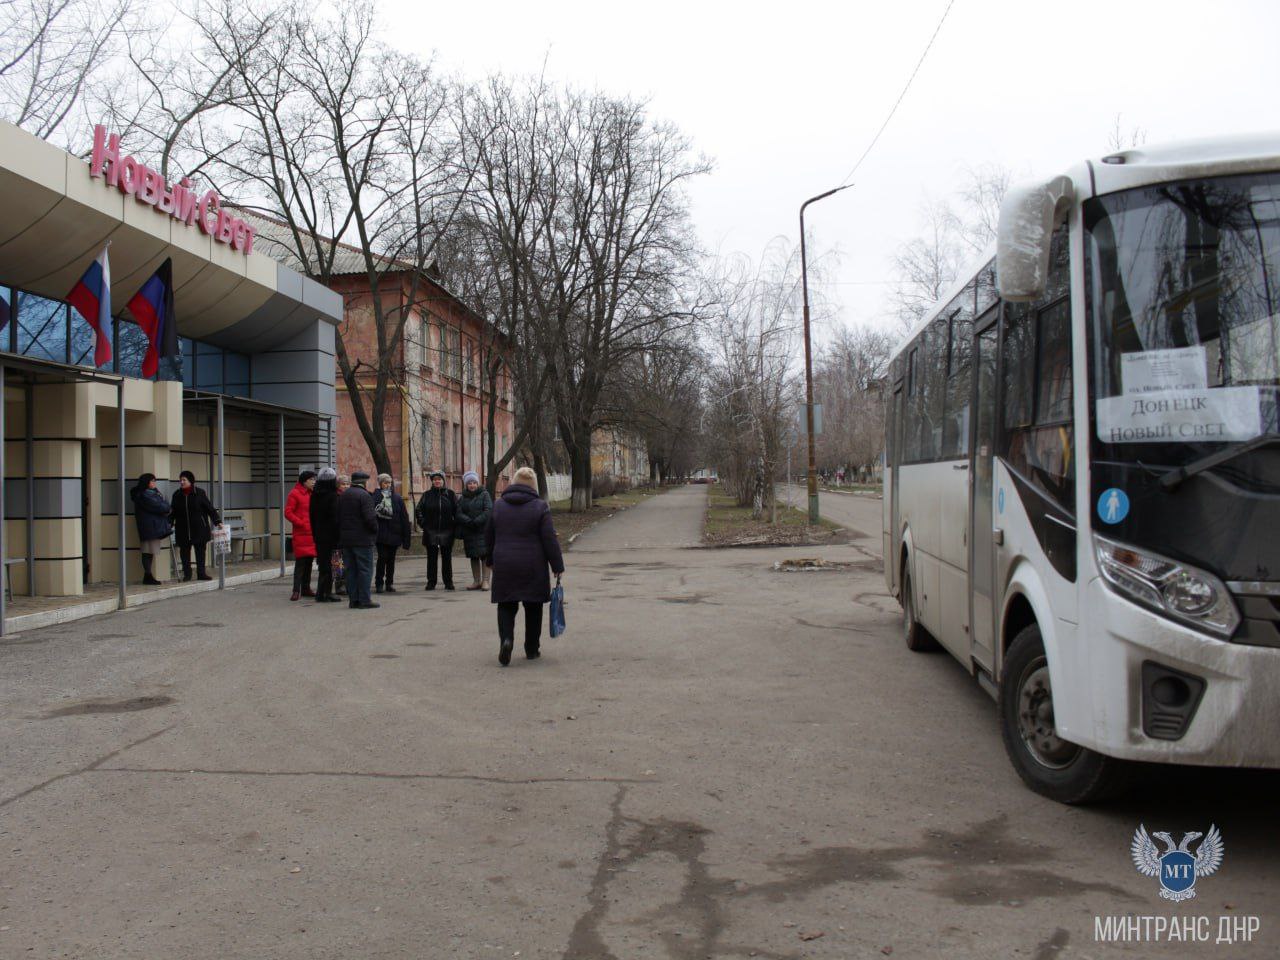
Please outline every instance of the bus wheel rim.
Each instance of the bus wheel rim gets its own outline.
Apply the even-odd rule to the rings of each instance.
[[[1040,656],[1024,669],[1018,688],[1018,724],[1021,738],[1028,752],[1038,764],[1050,769],[1060,770],[1070,765],[1077,755],[1079,748],[1058,736],[1054,722],[1052,692],[1046,658]]]

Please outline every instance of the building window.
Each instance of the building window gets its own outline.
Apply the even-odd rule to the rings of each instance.
[[[453,446],[451,452],[451,460],[456,472],[461,466],[462,460],[461,442],[462,438],[460,425],[454,422],[453,427]]]
[[[436,469],[446,472],[450,469],[448,452],[449,450],[449,425],[447,420],[442,419],[439,423],[440,436],[439,455],[439,462]]]
[[[18,292],[16,300],[16,313],[15,328],[17,353],[35,358],[63,363],[68,363],[68,307],[63,303],[25,292]],[[85,323],[86,331],[91,330]]]
[[[481,459],[479,453],[477,438],[477,431],[473,426],[468,429],[468,452],[471,469],[478,472]]]

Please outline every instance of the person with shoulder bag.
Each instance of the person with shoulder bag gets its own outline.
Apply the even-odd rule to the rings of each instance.
[[[333,467],[323,467],[319,472],[309,500],[308,510],[318,569],[318,580],[315,595],[315,602],[340,602],[340,598],[335,595],[336,571],[341,569],[337,515],[337,507],[339,492],[339,478]],[[335,570],[335,554],[337,554],[337,566]]]
[[[493,571],[491,601],[498,606],[499,662],[505,668],[511,659],[517,610],[523,605],[525,616],[524,650],[528,659],[539,659],[543,607],[552,599],[548,569],[556,575],[558,585],[566,567],[553,523],[549,504],[538,496],[535,471],[523,466],[514,474],[513,481],[499,497],[486,530],[486,558]]]

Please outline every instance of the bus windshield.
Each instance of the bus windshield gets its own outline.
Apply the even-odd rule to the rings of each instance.
[[[1089,199],[1084,206],[1093,497],[1096,501],[1118,487],[1132,506],[1132,516],[1098,515],[1121,538],[1186,559],[1197,559],[1228,577],[1263,580],[1280,575],[1278,548],[1244,531],[1276,528],[1280,489],[1280,448],[1251,441],[1280,433],[1276,404],[1280,385],[1280,173],[1173,182]],[[1213,457],[1212,465],[1177,487],[1157,483],[1162,476],[1238,446],[1240,456]]]
[[[1280,176],[1272,175],[1180,182],[1104,196],[1087,202],[1089,307],[1093,350],[1091,375],[1097,440],[1123,448],[1112,454],[1152,460],[1152,444],[1159,445],[1158,461],[1180,464],[1203,455],[1209,445],[1240,442],[1280,431],[1275,410],[1280,370]]]

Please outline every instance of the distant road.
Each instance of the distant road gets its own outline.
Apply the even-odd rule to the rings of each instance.
[[[819,511],[821,516],[856,532],[866,542],[860,544],[878,557],[882,552],[882,499],[866,495],[822,492],[819,498]],[[791,503],[798,509],[806,509],[807,491],[803,485],[791,485]],[[785,501],[787,489],[785,485],[779,488],[779,496]]]

